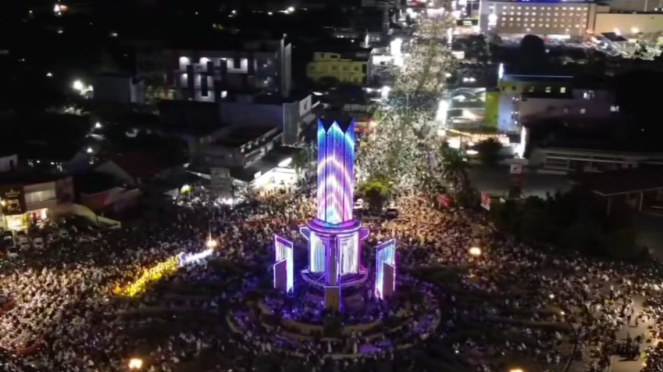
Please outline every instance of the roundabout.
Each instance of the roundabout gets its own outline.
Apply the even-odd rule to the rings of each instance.
[[[275,291],[262,295],[254,291],[239,302],[237,307],[226,315],[226,320],[230,329],[250,344],[268,342],[271,347],[295,357],[303,357],[308,354],[306,350],[307,345],[315,344],[324,346],[326,357],[334,359],[350,359],[371,357],[409,348],[425,339],[426,335],[434,333],[440,322],[439,304],[433,287],[407,275],[401,275],[398,284],[408,295],[396,295],[387,300],[382,300],[370,295],[371,291],[363,287],[357,288],[359,292],[364,292],[364,298],[360,300],[353,307],[345,306],[342,312],[323,308],[321,298],[311,297],[309,292],[305,289],[286,294]],[[251,288],[242,288],[239,293],[250,293]],[[419,288],[418,292],[410,292],[410,288]],[[431,289],[422,291],[421,287]]]

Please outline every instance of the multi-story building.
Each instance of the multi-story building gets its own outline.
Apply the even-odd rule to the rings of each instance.
[[[507,35],[535,34],[554,38],[560,37],[583,36],[589,34],[615,33],[627,35],[640,34],[651,34],[663,31],[663,13],[655,10],[655,6],[647,6],[646,3],[633,6],[640,0],[626,2],[618,1],[611,1],[606,5],[595,4],[587,0],[529,2],[521,0],[483,0],[481,3],[479,24],[481,31]]]
[[[598,8],[594,24],[592,30],[594,34],[613,33],[625,35],[648,34],[660,33],[663,29],[663,13],[659,12],[629,12],[617,11],[609,7],[603,6]]]
[[[550,75],[529,75],[501,74],[499,79],[497,92],[491,92],[490,104],[497,107],[487,107],[488,111],[493,112],[497,111],[497,127],[500,131],[509,132],[518,132],[524,123],[542,118],[567,118],[578,116],[589,118],[608,118],[619,112],[619,108],[615,103],[613,93],[605,88],[605,82],[586,78],[576,78],[572,76]]]
[[[325,79],[331,79],[341,83],[357,85],[363,85],[367,84],[371,73],[371,59],[372,49],[357,49],[341,53],[335,52],[315,52],[312,61],[307,64],[307,77],[315,82],[324,82]]]
[[[211,102],[164,101],[160,106],[160,110],[164,127],[169,127],[176,131],[191,134],[209,133],[222,128],[231,127],[250,127],[254,126],[278,130],[281,135],[282,145],[293,145],[299,140],[300,132],[316,119],[319,102],[310,94],[293,94],[287,98],[282,98],[276,95],[260,94],[229,94],[217,102]]]
[[[549,37],[566,37],[583,35],[592,28],[595,17],[597,5],[587,0],[557,1],[548,1],[532,2],[516,0],[505,0],[499,1],[485,0],[481,2],[480,15],[480,27],[482,31],[500,34],[532,34],[545,35]]]
[[[11,168],[7,171],[0,172],[0,227],[9,230],[25,230],[32,224],[47,218],[64,214],[71,213],[74,195],[72,178],[67,176],[56,176],[34,172],[34,171]]]
[[[276,128],[268,128],[256,126],[252,127],[242,126],[244,127],[231,127],[222,129],[200,137],[195,141],[190,141],[190,153],[192,157],[192,164],[198,167],[207,168],[246,168],[257,162],[267,153],[273,149],[275,144],[280,143],[280,134]]]
[[[282,97],[287,97],[291,89],[291,45],[282,40],[266,40],[243,42],[231,47],[200,50],[184,49],[171,50],[173,65],[172,81],[175,99],[208,102],[218,102],[229,92],[266,92],[278,94]]]

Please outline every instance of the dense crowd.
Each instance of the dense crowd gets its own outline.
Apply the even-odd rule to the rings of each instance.
[[[95,242],[60,241],[43,251],[23,251],[18,259],[3,260],[0,270],[0,295],[8,299],[0,316],[0,362],[6,371],[125,371],[128,359],[138,354],[145,359],[148,371],[174,371],[212,352],[231,356],[224,361],[217,360],[205,370],[254,370],[340,370],[427,370],[462,367],[473,370],[501,370],[517,360],[528,360],[544,369],[583,362],[590,370],[604,370],[615,352],[636,359],[641,349],[652,346],[645,369],[660,370],[662,353],[652,343],[663,330],[659,315],[663,309],[656,296],[661,287],[659,266],[634,267],[624,264],[601,262],[577,256],[531,249],[494,230],[480,212],[454,210],[440,211],[430,209],[422,198],[404,197],[399,205],[403,219],[368,221],[372,233],[362,262],[373,262],[371,244],[396,236],[400,269],[411,272],[398,283],[401,291],[430,294],[405,327],[368,336],[353,334],[333,342],[316,337],[300,344],[283,336],[278,328],[271,332],[255,321],[243,325],[235,323],[252,315],[240,316],[247,290],[271,282],[268,268],[273,258],[273,234],[279,233],[302,247],[305,243],[295,227],[311,215],[313,204],[306,196],[284,196],[267,201],[246,203],[232,209],[219,204],[205,189],[197,189],[187,196],[159,206],[150,216],[121,229],[104,231]],[[205,263],[189,266],[132,299],[119,298],[111,293],[116,285],[127,285],[146,269],[183,251],[203,251],[209,235],[219,239],[219,250],[213,256],[242,265],[253,275],[244,276],[215,268]],[[227,313],[238,314],[230,324],[241,325],[250,332],[234,333],[222,319]],[[399,311],[397,307],[377,310],[375,316],[385,318],[385,311]],[[471,246],[481,247],[481,255],[467,254]],[[364,357],[335,359],[329,353]],[[146,326],[151,331],[133,332]]]

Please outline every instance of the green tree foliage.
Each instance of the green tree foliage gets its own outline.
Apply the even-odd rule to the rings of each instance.
[[[359,192],[364,197],[366,202],[368,202],[370,209],[378,211],[382,210],[391,193],[392,183],[386,176],[373,176],[359,186]]]
[[[519,239],[536,245],[553,246],[560,250],[577,251],[585,254],[618,260],[638,260],[646,256],[646,252],[636,245],[636,232],[629,227],[628,218],[613,218],[606,216],[601,205],[588,190],[581,187],[575,187],[568,192],[549,195],[545,198],[531,197],[524,200],[509,200],[503,203],[492,203],[490,214],[499,229],[512,233]]]
[[[464,189],[468,189],[471,186],[467,172],[469,166],[467,162],[460,151],[446,146],[441,146],[439,153],[439,158],[441,169],[441,175],[443,180],[450,184],[455,192],[460,192]]]
[[[500,157],[500,152],[503,146],[499,141],[493,138],[489,138],[489,139],[482,141],[477,144],[475,148],[478,153],[478,157],[482,164],[492,166],[494,166],[498,164]]]
[[[296,172],[298,176],[304,171],[308,168],[309,160],[309,153],[308,149],[304,148],[294,154],[292,160],[292,165]]]

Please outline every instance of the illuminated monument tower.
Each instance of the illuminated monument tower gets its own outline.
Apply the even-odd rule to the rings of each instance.
[[[362,228],[359,221],[353,219],[354,168],[355,148],[354,120],[343,121],[319,119],[317,133],[318,147],[317,192],[317,218],[301,229],[302,234],[309,240],[309,268],[302,273],[305,280],[312,284],[324,287],[325,308],[340,309],[342,288],[365,281],[367,276],[367,270],[361,266],[361,243],[368,235],[368,229]]]
[[[362,228],[360,222],[353,218],[354,196],[354,167],[355,149],[354,120],[347,121],[319,119],[317,131],[318,149],[317,192],[317,218],[301,229],[301,233],[309,242],[309,264],[307,269],[301,272],[303,279],[312,285],[324,288],[324,300],[326,308],[339,309],[342,301],[341,296],[342,288],[358,285],[366,281],[369,272],[361,265],[361,242],[369,235],[368,228]],[[378,246],[375,291],[377,298],[386,298],[393,292],[396,266],[395,259],[396,243],[392,240]],[[293,287],[292,242],[277,236],[275,242],[274,287],[289,292]]]

